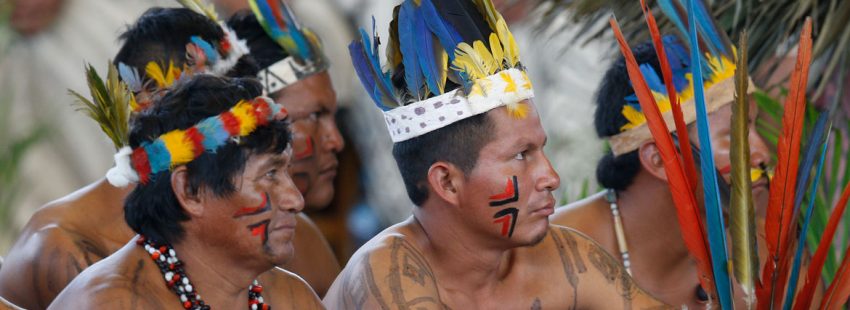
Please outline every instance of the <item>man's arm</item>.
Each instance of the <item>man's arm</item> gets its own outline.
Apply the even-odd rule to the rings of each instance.
[[[73,281],[52,302],[47,309],[126,309],[130,310],[143,309],[172,309],[180,306],[177,299],[165,304],[150,295],[148,285],[126,281],[115,281],[113,276],[111,281],[103,281],[93,280],[94,283],[81,283],[81,281]]]
[[[339,273],[341,268],[329,244],[317,226],[302,212],[296,217],[297,223],[293,245],[295,249],[295,257],[283,267],[288,270],[302,277],[313,289],[320,297],[324,296]]]
[[[623,266],[594,241],[583,234],[569,228],[559,227],[552,231],[554,240],[560,256],[569,288],[571,289],[574,297],[574,308],[601,309],[637,309],[674,308],[665,305],[648,294],[637,286],[628,274]]]
[[[401,236],[390,236],[363,252],[355,255],[331,287],[323,302],[328,309],[444,309],[445,307],[440,299],[434,275],[423,255]]]
[[[27,309],[45,309],[56,296],[64,289],[67,284],[83,270],[98,260],[104,258],[95,246],[81,237],[56,226],[48,226],[29,235],[24,235],[10,251],[0,271],[0,295],[7,299],[11,302]]]

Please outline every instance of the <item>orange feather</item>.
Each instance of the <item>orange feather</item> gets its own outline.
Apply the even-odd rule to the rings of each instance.
[[[788,96],[785,102],[785,112],[783,116],[782,129],[777,147],[777,156],[778,160],[774,178],[770,185],[770,196],[766,216],[765,229],[766,239],[769,255],[769,262],[765,265],[762,275],[762,286],[758,293],[760,308],[768,306],[766,301],[770,300],[772,305],[780,306],[787,279],[790,243],[794,240],[789,238],[794,216],[794,198],[797,172],[798,168],[805,107],[805,97],[811,56],[812,42],[811,35],[812,27],[811,20],[807,19],[800,36],[800,42],[798,46],[798,55],[795,69],[792,73]]]
[[[686,246],[695,260],[700,273],[699,279],[704,289],[712,296],[716,296],[713,273],[711,267],[711,262],[707,246],[707,239],[704,231],[701,227],[702,220],[693,191],[690,187],[685,171],[670,134],[652,94],[640,70],[637,62],[617,23],[616,19],[612,17],[609,21],[619,44],[621,51],[624,56],[627,70],[638,100],[646,117],[648,126],[657,146],[664,165],[670,189],[677,211],[677,216]]]
[[[827,256],[837,229],[841,221],[844,212],[850,199],[850,183],[848,183],[844,189],[841,197],[831,213],[825,229],[821,237],[821,241],[816,250],[809,265],[804,286],[797,294],[796,301],[794,308],[796,310],[809,309],[815,289],[820,281],[823,266]],[[845,262],[842,262],[842,269],[847,267],[847,255],[845,254]],[[843,274],[839,270],[839,274],[833,282],[833,286]],[[843,273],[849,272],[845,270]]]

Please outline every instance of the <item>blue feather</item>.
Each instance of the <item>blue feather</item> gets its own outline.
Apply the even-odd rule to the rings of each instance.
[[[415,31],[415,27],[418,22],[417,14],[414,11],[414,5],[412,0],[405,0],[401,7],[398,18],[398,34],[399,46],[402,56],[402,61],[405,72],[405,81],[408,89],[416,100],[422,100],[422,89],[424,83],[422,69],[418,60],[417,41],[421,39],[418,32]],[[430,37],[430,32],[425,34]]]
[[[806,186],[807,181],[814,159],[814,154],[817,147],[822,144],[816,174],[809,189],[809,200],[802,227],[798,235],[799,244],[796,251],[788,284],[789,284],[785,302],[783,309],[787,310],[791,307],[799,276],[799,272],[803,251],[805,247],[806,236],[814,206],[815,198],[817,195],[816,190],[821,176],[828,144],[829,138],[829,133],[831,125],[827,125],[829,110],[826,110],[819,115],[810,139],[810,143],[807,147],[803,164],[798,177],[797,191],[795,195],[795,209],[794,214],[797,214],[799,206],[802,201],[804,192],[802,191]],[[826,140],[823,136],[826,131]],[[806,178],[801,182],[801,178]]]
[[[729,56],[729,51],[713,21],[712,16],[708,11],[703,1],[698,1],[694,6],[696,13],[697,25],[700,25],[700,31],[703,36],[708,38],[709,43],[709,47],[712,51],[712,55],[719,55],[720,52],[724,55]]]
[[[253,2],[257,5],[257,7],[261,13],[262,17],[265,21],[267,28],[271,33],[269,34],[272,38],[276,38],[281,37],[285,35],[284,30],[278,24],[270,6],[267,1],[263,0],[257,0]]]
[[[459,43],[464,42],[458,31],[449,23],[442,18],[431,1],[432,0],[422,0],[420,6],[424,19],[428,27],[437,37],[441,44],[448,54],[449,60],[450,62],[454,60],[454,53],[456,48]]]
[[[365,56],[374,71],[374,76],[380,87],[388,90],[393,89],[389,74],[382,73],[379,57],[377,53],[377,42],[373,45],[372,41],[364,29],[359,30],[361,36],[363,51],[365,52]]]
[[[209,64],[213,64],[217,62],[219,55],[216,49],[209,43],[198,36],[192,36],[190,39],[192,43],[193,43],[202,49],[206,55]]]
[[[426,83],[432,94],[443,94],[444,82],[441,80],[444,76],[441,68],[444,67],[437,63],[444,59],[436,59],[436,52],[434,37],[427,27],[422,8],[413,10],[416,16],[416,24],[414,25],[415,35],[419,39],[415,40],[417,53],[420,67]]]
[[[642,73],[649,87],[652,91],[667,94],[666,87],[656,71],[650,64],[645,63],[639,66]]]
[[[687,27],[685,23],[681,18],[675,6],[674,0],[658,0],[658,4],[662,10],[662,11],[675,25],[679,30],[680,34],[686,34],[689,32]]]
[[[135,92],[140,92],[142,87],[141,78],[137,69],[129,66],[123,63],[118,64],[119,75],[122,81],[127,84],[130,91]]]
[[[378,107],[385,111],[393,109],[386,104],[393,103],[392,92],[388,89],[384,89],[380,81],[380,73],[376,74],[363,42],[355,40],[349,46],[349,51],[352,61],[353,66],[357,75],[367,92]]]
[[[287,25],[289,35],[291,36],[297,47],[299,56],[303,59],[313,59],[311,45],[309,41],[301,31],[300,27],[289,8],[285,2],[281,2],[281,7],[284,18]],[[278,0],[267,0],[270,1],[280,1]]]
[[[721,210],[716,169],[712,148],[703,86],[702,65],[701,54],[698,48],[691,48],[691,60],[694,83],[694,97],[696,105],[698,133],[700,143],[701,155],[700,165],[702,173],[706,216],[706,224],[710,248],[712,267],[714,274],[717,294],[720,301],[721,309],[732,309],[732,298],[731,283],[728,266],[728,255],[726,241],[726,232]],[[690,27],[688,34],[692,47],[698,46],[697,30],[695,24],[694,0],[689,0],[688,18]]]

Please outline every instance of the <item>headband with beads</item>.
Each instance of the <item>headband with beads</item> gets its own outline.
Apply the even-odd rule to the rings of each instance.
[[[187,164],[200,156],[205,152],[213,152],[230,142],[249,135],[257,128],[265,125],[272,121],[286,118],[287,114],[286,109],[269,98],[261,95],[250,102],[242,100],[229,110],[216,116],[208,117],[197,124],[187,129],[175,129],[164,134],[153,140],[141,143],[139,147],[132,149],[128,146],[122,147],[115,156],[116,166],[109,170],[106,177],[113,186],[124,187],[132,183],[147,184],[152,176],[160,172],[167,171],[177,166]]]

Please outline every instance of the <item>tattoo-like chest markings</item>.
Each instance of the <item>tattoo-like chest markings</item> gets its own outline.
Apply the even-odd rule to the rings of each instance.
[[[253,224],[247,226],[253,237],[260,236],[264,246],[267,242],[268,236],[268,224],[270,223],[270,219],[267,219],[260,222]]]
[[[535,299],[530,309],[533,310],[542,310],[542,307],[541,302],[539,298],[535,298]]]
[[[253,207],[244,207],[239,210],[233,214],[233,218],[248,216],[263,213],[271,209],[270,202],[269,193],[263,193],[263,199],[261,203],[257,206]]]
[[[517,176],[513,176],[510,178],[508,178],[507,183],[505,189],[502,193],[494,195],[489,197],[490,201],[489,205],[492,207],[497,207],[501,206],[518,201],[519,197],[518,185],[517,180]]]
[[[500,207],[518,201],[519,197],[518,181],[517,176],[513,176],[507,179],[505,190],[501,193],[493,195],[489,197],[489,205],[492,207]],[[510,238],[513,233],[518,215],[518,208],[509,207],[511,208],[502,209],[495,213],[493,223],[501,225],[501,235]]]
[[[618,293],[623,297],[624,309],[631,309],[631,302],[637,289],[630,277],[623,267],[609,255],[602,250],[599,246],[591,246],[588,252],[588,258],[590,262],[604,277],[609,283],[615,286]]]
[[[405,288],[404,281],[411,281],[430,290],[437,291],[436,279],[424,256],[410,244],[399,237],[393,241],[391,253],[391,257],[390,272],[388,278],[393,303],[400,309],[437,308],[441,308],[442,303],[438,296],[406,296],[403,287]]]
[[[297,151],[294,155],[294,159],[297,160],[301,160],[309,158],[313,156],[314,154],[314,141],[312,137],[311,136],[307,136],[304,140],[304,149],[302,150]]]

